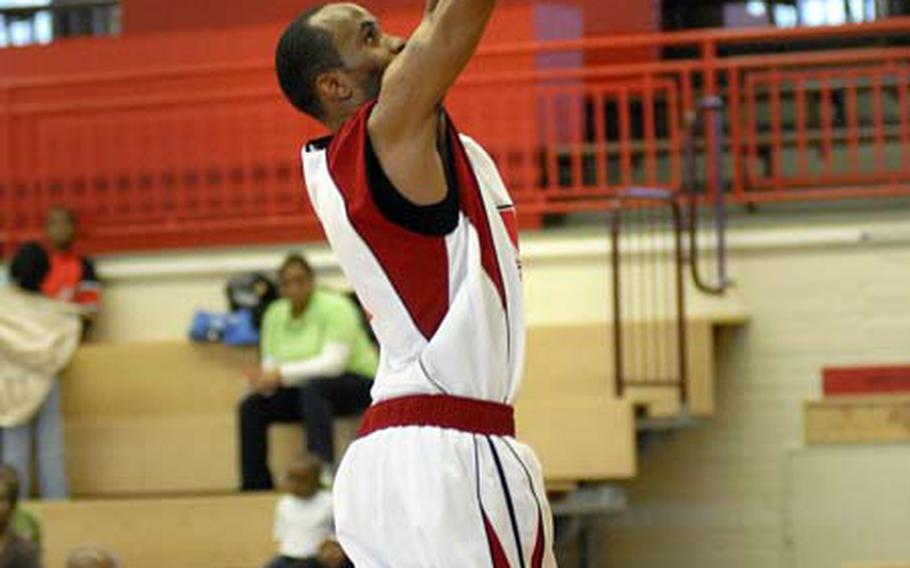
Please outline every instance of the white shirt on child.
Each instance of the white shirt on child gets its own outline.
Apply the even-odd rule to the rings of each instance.
[[[285,495],[279,500],[276,509],[274,536],[280,547],[280,555],[296,559],[302,559],[318,555],[320,544],[333,536],[333,512],[331,491],[321,490],[309,499],[302,499],[293,495]]]

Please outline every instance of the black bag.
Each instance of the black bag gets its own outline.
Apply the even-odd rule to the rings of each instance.
[[[279,298],[279,290],[271,279],[260,273],[249,273],[230,277],[226,287],[226,293],[231,312],[243,309],[247,309],[251,311],[254,325],[256,330],[260,330],[265,312],[271,303]]]

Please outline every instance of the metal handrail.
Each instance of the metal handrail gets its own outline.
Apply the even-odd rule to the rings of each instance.
[[[610,247],[610,260],[612,283],[613,339],[613,354],[615,390],[617,397],[622,397],[629,385],[638,386],[663,387],[678,389],[681,404],[684,408],[689,400],[688,383],[688,357],[686,315],[686,304],[684,288],[684,260],[682,239],[683,227],[683,216],[678,193],[657,188],[631,188],[619,194],[613,202],[609,217]],[[622,302],[623,280],[621,240],[623,233],[622,217],[628,203],[647,203],[649,207],[664,208],[669,212],[672,225],[673,237],[672,253],[674,306],[676,311],[674,320],[676,331],[676,346],[678,362],[678,374],[673,380],[657,380],[646,382],[628,382],[625,370],[623,327],[625,319]]]
[[[702,292],[713,295],[723,295],[733,283],[728,277],[727,268],[726,224],[727,216],[723,168],[724,149],[722,144],[715,143],[709,150],[712,154],[712,159],[707,161],[712,166],[708,173],[710,186],[713,190],[714,229],[715,237],[715,253],[717,257],[717,270],[715,283],[711,283],[702,273],[699,263],[700,247],[698,241],[698,213],[701,202],[697,189],[696,162],[696,131],[700,117],[705,127],[705,135],[708,140],[723,140],[724,103],[720,97],[713,96],[702,99],[698,104],[698,112],[691,115],[688,119],[685,152],[685,166],[683,178],[683,194],[688,202],[689,265],[692,278],[697,288]]]

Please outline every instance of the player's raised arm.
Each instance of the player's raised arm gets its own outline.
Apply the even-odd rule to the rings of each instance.
[[[447,91],[470,60],[476,49],[496,4],[496,0],[429,0],[424,18],[403,49],[385,71],[377,103],[369,119],[369,133],[381,165],[398,190],[413,203],[420,205],[436,203],[445,198],[447,189],[441,160],[436,150],[439,130],[439,109]]]
[[[446,92],[462,71],[474,53],[496,4],[496,0],[429,0],[423,20],[408,41],[403,51],[391,64],[385,74],[375,114],[378,119],[403,123],[403,128],[413,128],[415,123],[432,119]]]

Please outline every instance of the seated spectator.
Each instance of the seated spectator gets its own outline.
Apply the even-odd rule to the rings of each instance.
[[[300,255],[292,255],[285,260],[279,271],[282,298],[272,303],[265,315],[261,335],[261,367],[247,373],[251,391],[239,408],[242,482],[242,490],[272,490],[273,482],[267,463],[267,430],[271,423],[302,420],[307,430],[308,449],[328,466],[334,464],[333,417],[360,414],[369,406],[372,380],[378,365],[378,354],[361,319],[359,309],[350,298],[342,294],[314,287],[313,273],[307,261]]]
[[[102,549],[88,548],[82,548],[74,551],[67,557],[66,568],[120,568],[121,565],[118,559],[112,554]]]
[[[51,298],[74,303],[83,308],[85,333],[89,332],[98,312],[100,301],[100,285],[93,262],[89,258],[79,255],[75,249],[78,234],[75,214],[72,210],[56,206],[49,211],[45,228],[47,240],[51,247],[50,255],[50,270],[41,287],[42,293]]]
[[[18,506],[12,518],[12,527],[15,534],[32,545],[40,553],[42,549],[42,536],[39,523],[33,515]],[[19,475],[15,468],[7,465],[0,465],[0,483],[8,483],[17,495],[19,494],[20,482]]]
[[[36,451],[41,496],[48,498],[65,499],[67,491],[64,469],[62,420],[59,382],[56,377],[69,361],[79,341],[81,311],[73,305],[44,298],[38,293],[49,268],[48,258],[43,248],[30,242],[17,251],[10,265],[10,285],[0,289],[0,371],[0,427],[2,431],[2,461],[15,467],[19,474],[21,497],[30,496],[30,488],[33,438],[37,446]]]
[[[321,464],[319,459],[311,455],[307,455],[291,463],[287,475],[288,494],[282,497],[276,508],[274,535],[279,545],[279,555],[265,568],[345,568],[351,565],[338,544],[333,539],[333,522],[332,495],[328,490],[320,489]]]
[[[0,568],[40,568],[41,564],[37,550],[28,542],[16,534],[13,527],[13,520],[18,506],[18,491],[14,484],[9,477],[0,477]]]

